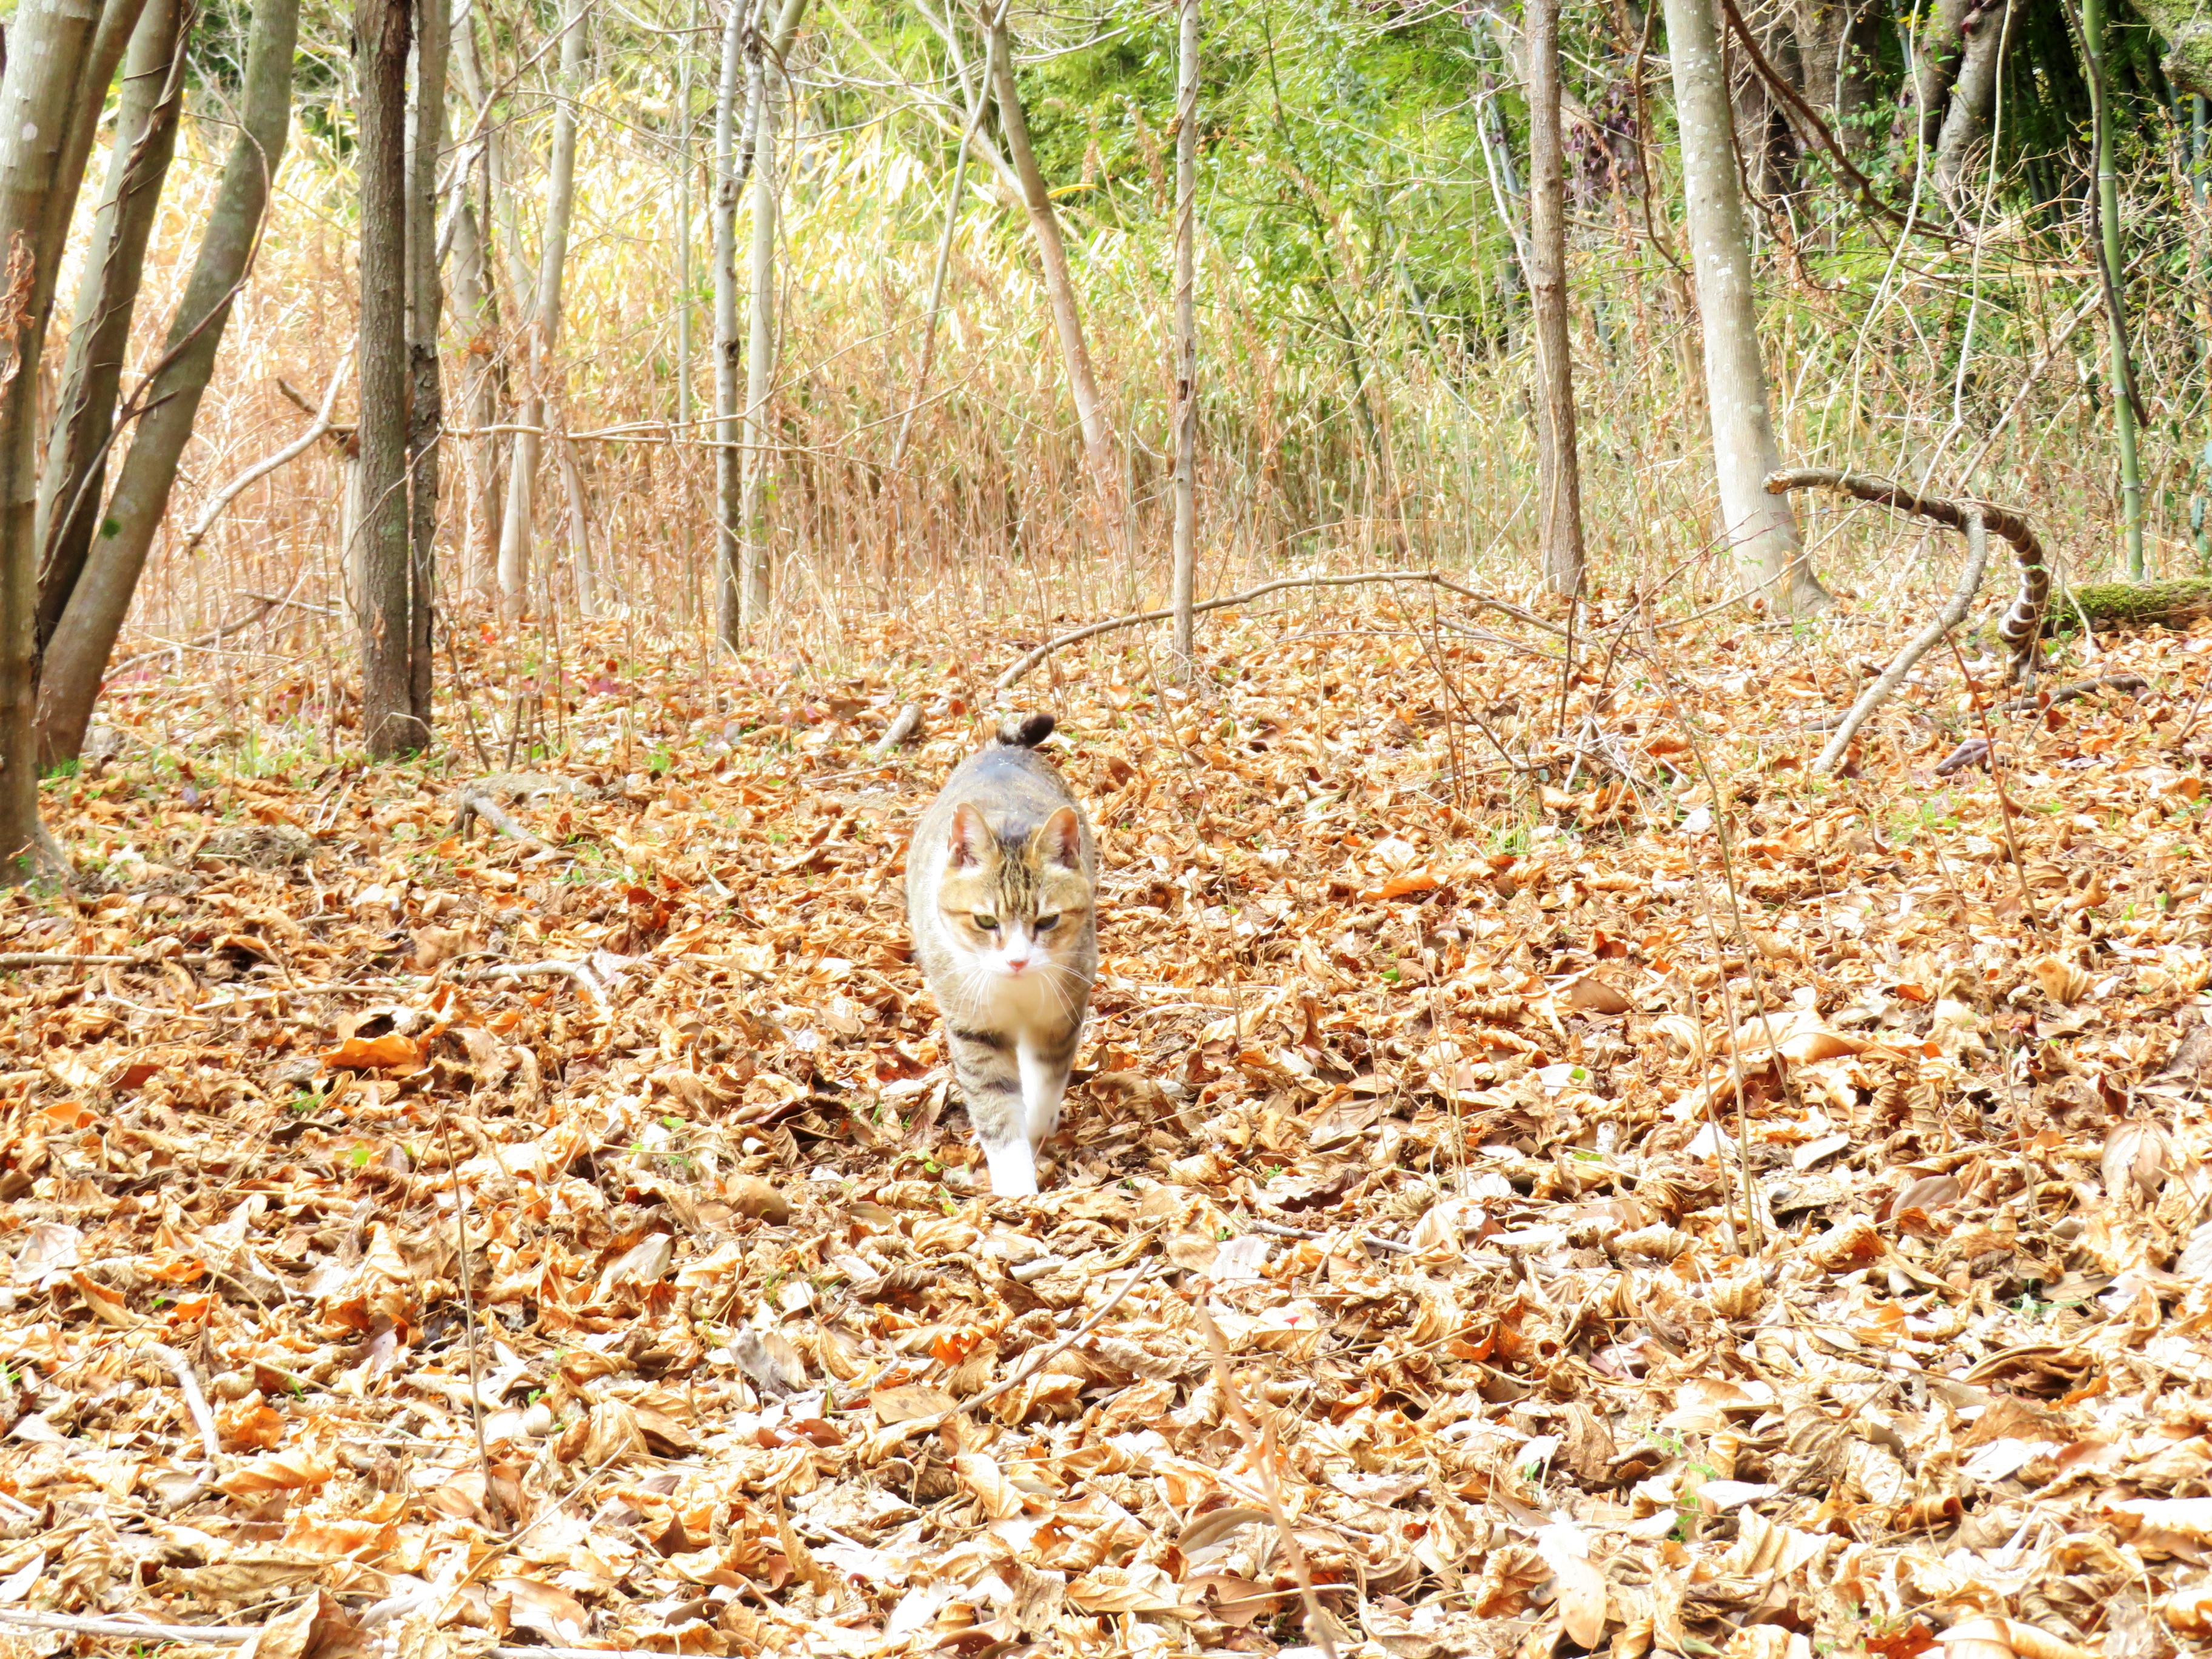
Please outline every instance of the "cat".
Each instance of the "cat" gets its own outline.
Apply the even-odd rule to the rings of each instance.
[[[918,822],[905,866],[907,910],[915,956],[944,1018],[953,1074],[986,1160],[994,1195],[1036,1194],[1036,1149],[1055,1128],[1098,963],[1095,913],[1097,848],[1088,818],[1057,770],[1036,749],[1056,728],[1052,714],[1033,714],[1005,719],[994,741],[957,769]]]

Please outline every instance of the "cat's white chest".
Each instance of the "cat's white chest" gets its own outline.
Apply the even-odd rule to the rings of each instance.
[[[1013,975],[994,974],[988,981],[983,1009],[993,1028],[1019,1036],[1031,1033],[1055,1034],[1065,1030],[1070,1022],[1069,994],[1056,981],[1063,976],[1047,971]]]

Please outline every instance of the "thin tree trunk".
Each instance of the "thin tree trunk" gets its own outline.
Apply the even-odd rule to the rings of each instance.
[[[749,321],[741,499],[741,629],[756,625],[764,617],[770,599],[771,579],[767,483],[771,464],[769,407],[775,370],[775,255],[777,229],[776,100],[787,60],[808,6],[808,0],[785,0],[755,83],[757,106],[753,119]]]
[[[736,209],[742,185],[736,168],[740,88],[745,78],[750,15],[761,0],[731,0],[723,33],[717,87],[715,137],[715,189],[713,210],[714,319],[717,633],[733,649],[742,638],[742,606],[738,548],[743,479],[739,446],[738,295],[736,263]]]
[[[359,572],[363,736],[369,756],[380,760],[425,748],[428,733],[415,717],[412,686],[413,630],[407,481],[409,372],[407,222],[410,207],[406,165],[406,73],[414,20],[412,0],[356,0],[355,49],[360,91],[358,165],[361,190],[357,365],[360,512],[354,557]]]
[[[510,619],[520,617],[527,607],[532,535],[532,501],[545,418],[547,384],[553,374],[552,355],[561,320],[562,274],[574,199],[577,125],[575,110],[583,85],[586,8],[583,0],[568,0],[564,8],[558,94],[556,100],[547,188],[547,208],[529,331],[527,379],[514,439],[499,566],[502,608]]]
[[[1936,5],[1923,14],[1923,21],[1914,44],[1915,58],[1911,67],[1920,152],[1914,159],[1915,168],[1925,165],[1938,145],[1948,95],[1960,66],[1965,21],[1974,0],[1936,0]]]
[[[589,538],[589,525],[586,498],[574,441],[563,434],[559,447],[558,462],[564,488],[568,514],[568,535],[580,614],[587,617],[598,615],[601,607],[597,577]]]
[[[1180,0],[1176,125],[1176,191],[1175,234],[1175,337],[1176,375],[1174,416],[1176,433],[1172,588],[1173,648],[1176,661],[1188,673],[1194,654],[1196,391],[1197,350],[1195,311],[1195,202],[1197,185],[1198,98],[1200,77],[1200,18],[1199,0]]]
[[[1540,471],[1540,525],[1547,584],[1553,592],[1571,597],[1583,592],[1585,579],[1565,261],[1565,189],[1560,112],[1559,0],[1529,0],[1526,9],[1531,179],[1530,279],[1535,332]]]
[[[473,166],[454,182],[460,198],[453,240],[453,311],[461,364],[461,392],[466,424],[478,434],[470,437],[462,451],[467,514],[465,586],[471,594],[487,598],[495,590],[495,562],[501,538],[501,498],[498,438],[486,430],[498,423],[500,393],[501,312],[486,237],[491,217],[479,219],[471,185],[481,176],[489,207],[493,133]],[[456,16],[450,46],[453,67],[463,96],[471,106],[481,109],[485,102],[484,82],[477,55],[472,13]]]
[[[2125,270],[2119,224],[2118,185],[2110,118],[2111,86],[2105,32],[2105,0],[2082,0],[2081,16],[2093,107],[2093,142],[2100,235],[2095,255],[2100,259],[2108,317],[2114,412],[2121,472],[2124,538],[2130,578],[2140,581],[2146,574],[2143,531],[2143,494],[2137,443],[2137,401],[2129,341],[2123,284]]]
[[[1933,179],[1942,198],[1954,204],[1979,144],[1988,135],[1995,112],[2004,56],[2011,32],[2012,18],[2007,0],[1978,9],[1965,26],[1965,42],[1951,95],[1938,133],[1933,166]]]
[[[687,441],[691,434],[693,342],[691,193],[693,152],[692,37],[697,29],[698,0],[691,0],[688,15],[689,24],[678,49],[678,112],[675,160],[676,275],[678,296],[677,356],[677,413],[678,426]]]
[[[87,558],[104,486],[122,371],[143,272],[144,255],[173,149],[184,82],[183,0],[155,0],[141,13],[129,50],[107,173],[79,283],[56,416],[49,431],[34,531],[40,554],[37,635],[41,647],[50,639]]]
[[[55,765],[78,755],[108,659],[166,508],[179,464],[210,376],[234,299],[245,275],[288,136],[299,0],[258,0],[253,14],[240,107],[240,121],[160,365],[137,401],[143,410],[100,521],[114,530],[98,538],[45,654],[39,689],[38,738],[44,764]]]
[[[431,732],[433,673],[432,635],[436,589],[434,544],[439,519],[443,390],[439,349],[443,299],[437,250],[438,166],[445,148],[445,110],[450,31],[448,0],[421,0],[410,137],[412,179],[407,221],[409,354],[412,398],[408,425],[410,711],[426,743]]]
[[[1723,530],[1738,561],[1755,571],[1769,604],[1784,615],[1801,615],[1825,605],[1829,597],[1811,570],[1786,499],[1765,494],[1763,479],[1780,465],[1756,323],[1750,253],[1732,141],[1732,118],[1720,58],[1711,0],[1665,0],[1668,55],[1675,91],[1687,222],[1703,333],[1705,380]]]
[[[34,627],[39,549],[35,539],[40,359],[58,274],[60,241],[52,227],[65,223],[82,178],[66,173],[72,125],[103,99],[105,86],[93,84],[89,49],[100,14],[91,0],[22,0],[8,31],[6,71],[0,77],[0,881],[19,881],[60,865],[58,850],[40,821],[33,726],[38,657]]]
[[[1121,545],[1125,510],[1111,428],[1085,340],[1079,303],[1055,210],[1033,149],[1018,88],[1011,41],[1002,20],[997,25],[994,93],[1011,163],[1028,214],[1084,441],[1086,459],[1102,513],[1102,545],[1110,549]]]

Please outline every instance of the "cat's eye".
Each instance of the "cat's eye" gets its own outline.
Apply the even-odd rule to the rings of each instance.
[[[970,920],[973,926],[982,932],[996,931],[999,926],[999,920],[996,916],[976,913],[971,913]]]
[[[1042,915],[1036,918],[1034,925],[1036,932],[1041,934],[1051,931],[1060,921],[1061,917],[1056,914]]]

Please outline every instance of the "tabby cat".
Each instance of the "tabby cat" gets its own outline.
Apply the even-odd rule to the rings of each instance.
[[[1034,714],[1002,721],[994,741],[957,769],[921,819],[908,852],[907,908],[915,958],[944,1017],[954,1077],[986,1158],[994,1194],[1036,1193],[1036,1150],[1055,1128],[1098,962],[1094,910],[1097,855],[1091,826],[1057,770],[1036,750],[1055,728],[1053,714]]]

